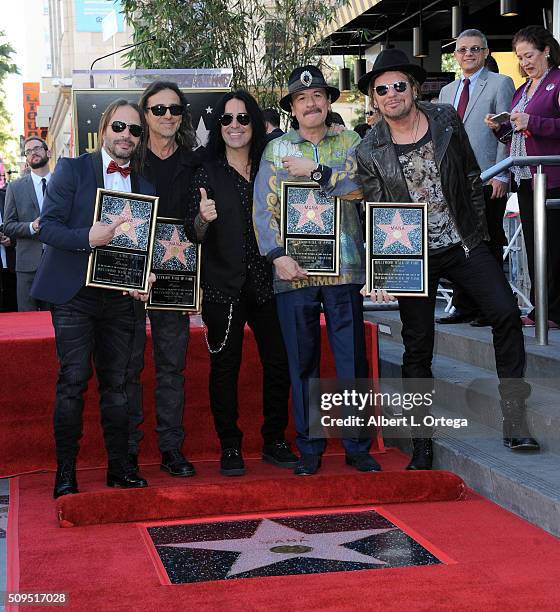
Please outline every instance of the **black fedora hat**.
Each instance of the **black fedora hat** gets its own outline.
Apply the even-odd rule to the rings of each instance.
[[[288,83],[288,94],[281,99],[279,103],[280,107],[287,112],[291,111],[290,103],[292,94],[311,88],[322,88],[327,90],[330,102],[333,102],[339,98],[340,92],[338,89],[327,84],[321,70],[315,66],[311,65],[306,65],[294,69],[290,75]]]
[[[383,50],[377,57],[374,63],[372,70],[360,78],[358,85],[359,90],[366,95],[369,95],[369,89],[370,81],[381,73],[392,71],[402,72],[412,76],[421,84],[425,81],[427,74],[425,70],[420,66],[410,62],[405,52],[395,48]]]

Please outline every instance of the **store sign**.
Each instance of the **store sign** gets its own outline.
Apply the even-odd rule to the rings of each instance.
[[[41,130],[37,128],[36,121],[37,110],[40,103],[40,84],[35,82],[27,82],[23,84],[23,96],[24,118],[24,134],[25,138],[32,136],[37,136],[41,137]]]
[[[102,23],[104,18],[113,11],[116,13],[118,32],[123,32],[124,28],[124,23],[120,0],[74,0],[75,18],[75,26],[77,32],[102,32],[103,28]]]

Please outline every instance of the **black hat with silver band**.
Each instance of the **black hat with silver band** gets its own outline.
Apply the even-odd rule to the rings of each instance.
[[[294,69],[290,75],[288,85],[288,94],[281,99],[279,103],[280,107],[287,112],[291,112],[291,96],[303,90],[318,88],[326,89],[331,103],[339,98],[340,94],[339,89],[328,85],[321,71],[315,66],[311,65],[307,65]]]

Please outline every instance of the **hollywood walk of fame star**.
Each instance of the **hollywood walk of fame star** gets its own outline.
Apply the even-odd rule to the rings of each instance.
[[[205,109],[207,114],[211,114],[213,110],[211,106],[207,106],[209,107],[205,107],[207,108]]]
[[[375,565],[388,565],[386,562],[343,546],[342,545],[395,530],[397,527],[336,532],[314,533],[310,534],[288,527],[269,519],[263,519],[252,536],[248,538],[208,541],[200,541],[161,545],[157,547],[227,551],[240,553],[226,576],[230,577],[295,558],[308,558]]]
[[[192,244],[188,241],[181,241],[177,227],[174,227],[172,235],[170,240],[164,240],[158,239],[158,242],[165,248],[165,252],[160,263],[162,264],[173,258],[178,259],[183,266],[186,266],[185,250]]]
[[[414,230],[420,227],[418,224],[410,224],[408,225],[403,222],[399,211],[397,211],[389,224],[378,224],[378,226],[386,235],[385,241],[382,248],[386,248],[394,243],[399,242],[404,246],[412,250],[412,245],[410,241],[409,233]]]
[[[107,214],[111,221],[111,223],[115,223],[125,218],[125,222],[120,225],[115,231],[114,238],[118,237],[120,235],[126,235],[134,244],[138,244],[138,241],[136,231],[136,227],[148,222],[146,221],[148,220],[137,217],[133,217],[133,214],[131,210],[130,202],[126,200],[126,203],[119,215]]]
[[[300,214],[296,229],[298,229],[305,225],[307,222],[311,222],[323,230],[325,229],[322,215],[326,210],[330,209],[332,205],[319,204],[316,200],[312,191],[310,190],[305,203],[301,204],[294,204],[292,205]]]

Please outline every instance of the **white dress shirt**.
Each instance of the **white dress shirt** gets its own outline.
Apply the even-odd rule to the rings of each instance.
[[[131,186],[131,180],[130,176],[124,177],[118,172],[108,174],[107,169],[111,161],[114,161],[105,150],[103,147],[101,151],[102,155],[104,179],[104,185],[106,189],[130,193],[132,191]],[[131,164],[129,161],[121,167],[127,167]]]
[[[50,180],[51,176],[51,171],[44,177],[40,176],[32,171],[30,173],[32,180],[38,203],[40,212],[42,212],[43,198],[42,179],[45,178],[47,186]],[[31,235],[33,235],[37,232],[33,229],[33,222],[30,222],[29,226]]]

